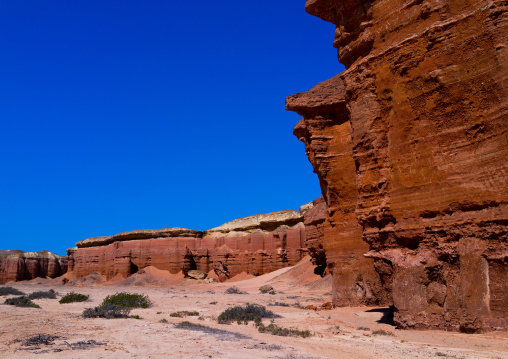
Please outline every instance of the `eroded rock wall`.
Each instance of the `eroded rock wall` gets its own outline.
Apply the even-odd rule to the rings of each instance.
[[[352,151],[350,115],[346,105],[344,85],[339,75],[331,79],[317,85],[307,92],[290,96],[286,102],[286,109],[298,112],[303,117],[294,128],[294,133],[305,145],[305,151],[319,178],[323,197],[322,201],[316,201],[315,207],[307,212],[305,222],[308,234],[307,245],[317,265],[325,264],[332,275],[333,305],[338,306],[351,306],[375,304],[386,304],[388,299],[374,268],[374,261],[363,256],[369,249],[368,244],[362,240],[362,228],[358,223],[355,213],[357,202],[356,174]]]
[[[13,281],[29,280],[40,277],[45,277],[54,278],[62,275],[67,272],[67,257],[57,255],[48,251],[34,252],[25,252],[17,250],[0,250],[0,283],[5,283]]]
[[[349,112],[352,147],[358,193],[356,215],[370,249],[367,255],[372,258],[386,290],[392,293],[396,323],[402,328],[435,328],[471,332],[508,327],[507,263],[508,259],[507,231],[508,217],[508,95],[507,0],[353,0],[349,1],[308,0],[305,7],[308,12],[336,25],[334,46],[338,48],[338,58],[347,68],[340,76],[344,84],[346,108]],[[329,173],[319,179],[329,184],[335,180]],[[332,131],[325,131],[325,135],[336,136]]]
[[[77,248],[69,250],[69,267],[77,277],[82,277],[97,271],[110,279],[119,274],[125,278],[147,266],[151,266],[174,273],[195,269],[208,272],[225,267],[231,277],[243,272],[255,275],[259,275],[296,264],[306,255],[305,242],[305,232],[302,213],[295,211],[282,211],[273,213],[246,217],[203,232],[179,228],[127,232],[107,237],[95,237],[77,243]]]

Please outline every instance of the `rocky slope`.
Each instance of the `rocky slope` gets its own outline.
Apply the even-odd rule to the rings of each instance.
[[[69,270],[79,278],[97,271],[109,279],[119,275],[125,278],[150,265],[174,273],[198,270],[217,275],[221,281],[243,272],[255,275],[259,275],[295,264],[306,255],[305,243],[305,231],[303,223],[303,213],[298,211],[281,211],[272,213],[251,216],[235,220],[206,231],[198,231],[180,228],[132,231],[105,237],[96,237],[77,242],[77,248],[68,250],[69,262]]]
[[[67,257],[60,256],[48,251],[34,252],[25,252],[18,250],[0,250],[0,283],[5,283],[13,281],[27,280],[39,277],[47,277],[54,278],[63,275],[67,270]]]
[[[508,327],[507,263],[508,259],[508,98],[507,94],[508,56],[507,38],[508,2],[504,0],[382,0],[360,1],[307,0],[306,7],[308,12],[336,25],[334,47],[338,48],[338,60],[347,67],[344,72],[305,94],[298,94],[288,99],[288,107],[305,117],[295,128],[295,134],[304,141],[309,157],[320,179],[322,191],[328,207],[327,222],[344,223],[351,242],[361,234],[368,245],[367,257],[372,259],[385,291],[393,300],[396,324],[404,328],[436,328],[471,332]],[[340,248],[342,234],[327,235],[326,230],[322,244],[335,269],[348,250]],[[354,228],[352,216],[340,222],[337,213],[349,202],[349,215],[354,207],[359,230]]]

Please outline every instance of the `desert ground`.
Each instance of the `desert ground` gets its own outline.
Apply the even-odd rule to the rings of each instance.
[[[244,358],[430,358],[434,357],[455,358],[508,358],[508,333],[500,331],[473,335],[439,331],[398,330],[387,320],[388,308],[357,307],[315,311],[304,307],[310,305],[318,307],[331,300],[329,279],[312,274],[312,268],[307,258],[295,266],[283,269],[258,277],[240,275],[224,283],[208,283],[185,278],[149,267],[127,279],[97,284],[96,276],[61,286],[61,280],[40,279],[7,284],[28,294],[35,291],[46,291],[51,288],[58,292],[58,298],[72,291],[91,296],[88,302],[60,304],[54,299],[34,299],[41,308],[22,308],[0,304],[0,358],[7,358]],[[288,337],[259,333],[254,324],[218,324],[216,319],[225,309],[249,303],[262,305],[281,316],[273,320],[279,326],[311,331],[312,337]],[[106,296],[119,292],[140,293],[147,295],[154,304],[148,309],[134,309],[130,314],[142,319],[84,319],[81,315],[84,309],[98,306]],[[55,337],[49,344],[27,345],[26,340],[40,334]],[[199,316],[173,317],[169,314],[183,310],[199,312]],[[200,330],[175,327],[185,321],[201,325]],[[267,283],[274,288],[275,294],[261,293],[258,289]],[[226,289],[236,287],[245,294],[225,294]],[[267,326],[271,319],[263,319]],[[374,334],[381,329],[383,334]]]

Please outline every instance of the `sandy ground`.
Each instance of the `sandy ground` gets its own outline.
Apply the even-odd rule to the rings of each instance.
[[[135,280],[97,285],[86,284],[82,286],[56,285],[48,280],[39,280],[8,284],[26,293],[53,288],[61,296],[72,291],[90,295],[90,302],[60,304],[54,299],[33,300],[42,308],[20,308],[0,304],[0,358],[238,358],[439,358],[508,358],[508,332],[497,332],[475,335],[434,331],[404,331],[380,322],[387,308],[339,308],[331,310],[315,311],[292,306],[320,305],[331,300],[329,279],[311,275],[307,261],[292,268],[287,268],[259,277],[242,280],[240,275],[235,282],[205,284],[153,270],[147,270]],[[308,338],[276,336],[258,332],[253,323],[221,325],[215,319],[226,308],[247,303],[261,304],[280,315],[275,321],[277,325],[311,331],[314,335]],[[143,319],[84,319],[81,315],[84,309],[99,305],[106,296],[122,291],[147,294],[154,304],[150,309],[133,309],[130,315],[138,315]],[[57,336],[52,345],[25,346],[23,341],[39,334]],[[217,332],[206,332],[175,328],[175,324],[186,321],[221,330]],[[201,315],[182,318],[171,317],[170,313],[182,310],[198,311]],[[268,283],[274,287],[276,294],[260,294],[259,287]],[[224,294],[225,290],[234,285],[248,294]],[[371,332],[382,329],[394,335],[375,335]],[[277,301],[291,306],[273,306]],[[158,286],[150,286],[144,282],[157,283]],[[150,277],[143,281],[143,275]],[[168,323],[160,322],[164,318]],[[1,302],[7,297],[0,297]],[[271,320],[265,319],[267,325]]]

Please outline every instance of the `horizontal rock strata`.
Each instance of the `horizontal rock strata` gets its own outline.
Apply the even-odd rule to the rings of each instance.
[[[357,193],[356,214],[364,239],[369,245],[368,257],[372,259],[385,290],[391,294],[395,308],[395,322],[402,328],[432,328],[473,332],[508,327],[508,269],[508,98],[507,94],[508,58],[508,3],[504,0],[383,0],[361,1],[308,0],[305,7],[308,12],[336,25],[334,46],[338,49],[338,60],[347,67],[339,76],[343,83],[344,108],[349,114],[352,154]],[[343,179],[336,174],[342,164],[332,163],[330,167],[317,171],[329,209],[333,212],[342,205],[340,196],[328,195],[330,188],[341,188]],[[333,143],[343,141],[344,135],[338,131],[339,123],[307,130],[313,123],[306,121],[295,133],[304,137],[307,131],[311,137],[303,141]],[[295,97],[291,106],[306,118],[326,117],[330,111],[327,101],[333,106],[333,98],[317,97],[314,104],[309,101],[302,108]],[[323,158],[310,158],[316,169],[322,167]],[[316,113],[308,112],[317,107],[323,107]],[[317,132],[322,140],[311,138]]]
[[[69,268],[78,278],[97,272],[111,279],[119,274],[124,277],[128,277],[144,267],[151,266],[174,273],[198,270],[208,273],[213,271],[223,280],[243,272],[255,275],[259,275],[295,264],[305,256],[305,232],[302,213],[298,211],[282,211],[273,213],[251,216],[235,220],[218,227],[205,231],[197,231],[180,228],[132,231],[105,237],[96,237],[77,242],[77,248],[68,250]]]
[[[349,112],[346,106],[345,91],[342,80],[339,76],[335,77],[317,85],[307,92],[293,95],[286,100],[286,108],[304,116],[294,128],[294,133],[305,145],[306,153],[320,181],[323,198],[315,202],[315,207],[306,213],[305,220],[309,252],[319,266],[326,265],[332,276],[333,305],[338,306],[352,306],[387,303],[388,298],[381,284],[381,280],[374,268],[374,260],[364,257],[369,248],[368,244],[362,240],[362,229],[357,220],[355,213],[357,202],[357,194],[355,164],[353,158]]]
[[[49,251],[33,252],[25,252],[18,250],[0,250],[0,283],[5,283],[13,281],[29,280],[40,277],[45,277],[54,278],[63,275],[67,270],[67,257],[57,255]]]

